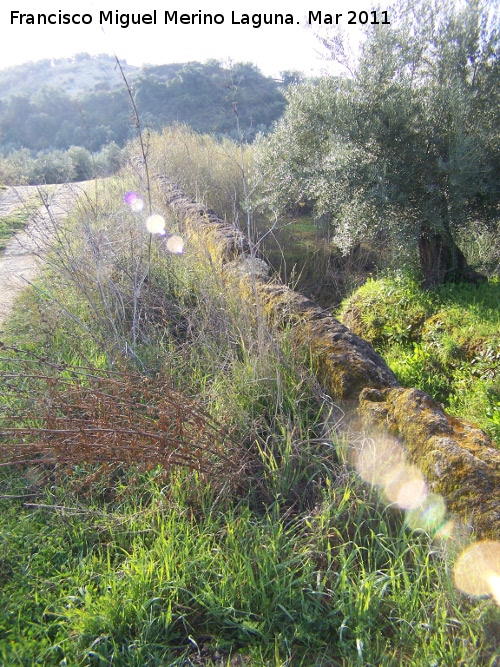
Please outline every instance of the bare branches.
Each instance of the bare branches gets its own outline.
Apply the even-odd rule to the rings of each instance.
[[[180,466],[203,473],[214,473],[223,466],[226,471],[241,469],[241,449],[236,457],[228,432],[210,416],[199,402],[170,387],[167,380],[159,376],[153,378],[131,372],[125,365],[112,371],[89,367],[85,368],[50,361],[13,347],[3,347],[8,356],[0,357],[4,370],[0,370],[2,406],[0,410],[0,465],[31,462],[86,463],[117,462],[164,466],[165,470]],[[28,386],[21,392],[17,391],[21,382]]]

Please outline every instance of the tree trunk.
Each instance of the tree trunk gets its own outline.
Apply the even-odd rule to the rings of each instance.
[[[444,283],[455,282],[471,282],[476,283],[483,282],[487,279],[469,266],[464,255],[453,239],[447,223],[444,232],[430,231],[428,226],[423,225],[419,241],[419,254],[422,277],[422,286],[427,289],[436,287]]]

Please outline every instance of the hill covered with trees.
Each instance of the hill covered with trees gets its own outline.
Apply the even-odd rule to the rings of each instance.
[[[90,153],[105,152],[98,161],[103,171],[111,171],[116,167],[117,151],[136,133],[131,114],[129,93],[115,59],[107,55],[94,56],[80,54],[71,59],[47,60],[27,64],[0,72],[0,150],[7,163],[2,164],[3,180],[14,182],[21,173],[28,174],[28,182],[60,182],[65,180],[89,178],[93,170]],[[184,123],[198,132],[233,137],[242,132],[246,141],[250,141],[259,133],[267,133],[282,114],[286,103],[281,87],[297,79],[293,73],[284,73],[281,81],[264,76],[257,67],[249,63],[238,63],[227,67],[216,61],[194,62],[136,68],[120,62],[121,67],[131,89],[143,127],[157,130],[177,122]]]

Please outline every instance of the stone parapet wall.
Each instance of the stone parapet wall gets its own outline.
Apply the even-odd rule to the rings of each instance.
[[[373,432],[373,426],[396,437],[402,442],[409,462],[419,466],[432,492],[442,495],[450,512],[459,516],[469,525],[473,526],[479,536],[499,539],[500,535],[500,452],[489,437],[479,428],[467,421],[448,415],[438,403],[422,390],[399,387],[380,390],[367,388],[362,391],[359,398],[359,412],[366,428]]]
[[[421,469],[431,490],[443,496],[449,511],[455,514],[474,529],[478,537],[500,539],[500,452],[485,433],[471,423],[449,416],[430,396],[419,390],[402,388],[386,364],[369,343],[355,334],[315,303],[281,283],[276,277],[271,278],[264,260],[249,256],[250,250],[248,241],[242,232],[230,223],[219,218],[216,213],[192,201],[168,178],[161,176],[159,182],[165,201],[176,214],[188,233],[205,232],[209,230],[225,271],[235,273],[240,279],[243,291],[251,288],[266,316],[292,327],[296,339],[311,349],[318,380],[332,397],[360,416],[363,426],[369,432],[384,431],[401,440],[409,461]]]

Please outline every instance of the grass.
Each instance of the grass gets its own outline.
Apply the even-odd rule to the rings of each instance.
[[[0,623],[0,655],[4,665],[276,665],[494,665],[498,650],[494,633],[499,616],[488,601],[468,602],[453,591],[443,557],[424,534],[410,534],[397,516],[377,503],[352,476],[337,468],[324,477],[321,499],[312,512],[289,516],[277,501],[256,509],[248,497],[218,505],[210,490],[182,474],[166,478],[160,470],[143,473],[116,471],[94,476],[80,467],[62,484],[46,484],[49,471],[32,471],[15,479],[3,473],[2,494],[33,496],[1,500],[2,576]],[[237,654],[242,662],[229,662]]]
[[[23,229],[32,218],[39,205],[35,203],[36,198],[31,198],[23,202],[19,200],[13,210],[7,215],[0,217],[0,250],[3,250],[12,236],[18,231]]]
[[[496,278],[479,285],[464,284],[446,285],[434,292],[422,291],[415,280],[402,276],[390,276],[377,280],[370,280],[344,303],[340,316],[353,330],[371,342],[382,354],[403,385],[422,389],[444,404],[449,412],[477,423],[500,443],[500,284]]]
[[[18,231],[24,228],[30,219],[30,214],[24,210],[16,211],[6,216],[0,217],[0,250],[5,248],[9,239]]]
[[[457,537],[441,541],[433,534],[412,530],[403,513],[387,506],[341,462],[347,443],[336,432],[328,404],[312,374],[307,351],[295,348],[287,331],[279,332],[260,319],[254,304],[241,299],[229,275],[222,278],[206,244],[188,238],[183,256],[167,255],[159,239],[150,240],[141,231],[144,219],[123,208],[123,192],[142,187],[131,171],[101,185],[60,232],[36,290],[24,294],[6,327],[4,344],[23,349],[21,356],[4,347],[1,362],[0,418],[25,429],[17,438],[4,428],[0,439],[4,464],[20,445],[50,447],[52,459],[30,464],[0,465],[0,663],[10,666],[147,667],[170,665],[220,667],[285,667],[498,665],[500,610],[491,599],[462,596],[453,585],[453,562],[463,546]],[[160,467],[158,459],[141,460],[142,437],[162,434],[179,439],[182,458]],[[185,434],[184,419],[168,420],[158,409],[168,397],[181,409],[206,414],[219,428]],[[206,466],[197,466],[194,460],[197,438],[208,436]],[[87,453],[105,443],[114,453],[101,463]],[[88,430],[108,417],[107,439],[97,440]],[[74,427],[70,436],[59,431],[41,436],[47,422]],[[154,192],[154,209],[166,215],[168,231],[179,231]],[[124,444],[138,455],[131,461],[125,454]],[[221,466],[220,450],[228,460]]]

